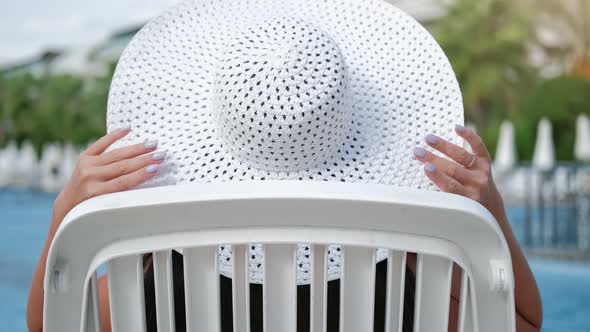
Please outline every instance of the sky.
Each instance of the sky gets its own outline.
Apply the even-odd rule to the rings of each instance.
[[[97,1],[83,0],[0,0],[0,65],[12,63],[32,58],[49,48],[64,48],[87,47],[99,43],[115,31],[143,23],[162,12],[167,8],[179,2],[179,0],[101,0]]]

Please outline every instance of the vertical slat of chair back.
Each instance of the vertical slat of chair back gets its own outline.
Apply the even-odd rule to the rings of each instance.
[[[325,332],[327,327],[326,325],[327,305],[327,271],[328,251],[326,245],[312,245],[312,264],[310,292],[310,332]]]
[[[108,285],[110,304],[110,308],[111,328],[113,332],[145,331],[146,327],[143,277],[144,279],[142,255],[134,255],[132,256],[125,256],[111,260],[108,264]]]
[[[418,254],[417,265],[415,304],[414,327],[414,332],[426,332],[447,331],[449,312],[452,270],[453,262],[446,258],[422,254]]]
[[[470,332],[475,331],[473,303],[472,298],[472,293],[470,289],[470,284],[468,276],[463,272],[461,283],[461,292],[459,313],[458,322],[458,332]]]
[[[404,296],[405,286],[406,261],[407,252],[395,251],[390,250],[388,255],[387,282],[386,311],[386,332],[402,332],[403,324]]]
[[[157,328],[158,332],[172,332],[176,331],[175,324],[174,291],[173,286],[173,276],[171,251],[161,251],[153,254],[154,287],[155,291],[156,314]]]
[[[342,270],[340,290],[340,330],[344,332],[367,331],[373,331],[374,311],[375,260],[375,248],[347,247],[343,247],[342,250],[344,255],[341,268]]]
[[[88,289],[88,297],[86,313],[86,324],[85,331],[92,332],[101,332],[100,308],[99,304],[98,291],[97,278],[97,274],[98,273],[94,272],[89,282]]]
[[[218,250],[217,246],[209,246],[186,249],[183,250],[186,316],[187,331],[202,331],[213,332],[220,331],[220,303],[218,261]]]
[[[234,245],[232,248],[232,261],[233,265],[232,288],[233,321],[233,331],[238,332],[250,332],[250,306],[249,285],[248,262],[248,245]]]
[[[375,303],[376,248],[343,246],[340,306],[340,331],[373,331]],[[184,267],[187,331],[220,331],[220,320],[230,318],[221,316],[219,297],[220,289],[216,246],[184,249]],[[263,296],[264,331],[297,331],[296,244],[264,245],[265,256]],[[446,331],[448,323],[450,292],[453,261],[449,259],[418,253],[416,282],[414,331]],[[134,328],[142,332],[145,328],[145,318],[143,310],[143,269],[140,256],[136,255],[115,259],[108,263],[111,304],[111,316],[113,331],[124,331]],[[401,332],[403,327],[404,293],[407,252],[388,250],[385,314],[386,332]],[[175,331],[174,310],[174,296],[171,251],[154,252],[154,280],[158,331]],[[325,332],[327,327],[327,271],[328,251],[326,245],[312,245],[312,254],[310,296],[310,332]],[[232,286],[233,320],[234,332],[250,332],[250,316],[248,262],[248,244],[232,246],[233,271]],[[472,300],[467,274],[463,273],[461,283],[461,303],[459,317],[459,332],[474,331]],[[100,319],[95,275],[90,279],[86,326],[88,331],[100,331]]]
[[[296,246],[292,244],[275,244],[271,245],[265,245],[263,297],[263,318],[264,322],[263,327],[263,331],[273,331],[296,332],[297,328],[297,317],[296,313],[297,305],[296,260]]]

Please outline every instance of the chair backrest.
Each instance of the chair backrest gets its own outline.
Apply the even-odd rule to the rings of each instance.
[[[311,331],[322,332],[326,327],[327,244],[341,244],[343,253],[340,289],[340,331],[372,331],[374,318],[375,248],[387,249],[386,331],[401,331],[406,257],[407,252],[417,253],[414,331],[447,331],[453,262],[462,268],[459,322],[459,331],[515,331],[515,319],[512,264],[507,244],[493,217],[480,204],[462,197],[443,193],[403,189],[380,185],[290,181],[251,182],[206,184],[152,188],[101,196],[79,205],[68,214],[58,230],[48,256],[45,282],[44,331],[98,331],[100,327],[96,283],[96,269],[104,263],[108,266],[110,309],[113,331],[143,331],[145,326],[142,254],[153,252],[156,307],[158,331],[174,331],[174,303],[172,285],[171,249],[183,248],[185,302],[188,331],[220,331],[218,245],[233,245],[232,311],[234,331],[249,331],[248,243],[264,244],[263,318],[265,331],[296,331],[296,243],[309,243],[312,247],[310,306]]]

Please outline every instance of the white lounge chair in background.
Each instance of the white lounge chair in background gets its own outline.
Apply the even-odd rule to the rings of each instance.
[[[550,171],[555,165],[555,150],[553,138],[552,124],[547,118],[543,118],[539,123],[537,129],[537,133],[534,150],[532,163],[535,170],[542,171]]]
[[[63,148],[58,144],[53,144],[53,143],[44,146],[40,163],[40,185],[41,189],[47,192],[58,192],[64,186],[63,163]]]
[[[29,142],[24,142],[19,149],[15,159],[12,161],[14,169],[14,173],[13,184],[19,187],[28,188],[38,188],[40,175],[39,170],[39,162],[33,145]]]
[[[511,121],[504,120],[501,125],[494,162],[494,170],[500,175],[504,175],[508,172],[514,169],[518,161],[516,147],[514,127]]]
[[[71,144],[65,144],[63,151],[63,157],[61,167],[61,182],[64,186],[67,182],[75,169],[77,161],[81,153],[76,147]]]
[[[10,142],[4,149],[0,150],[0,187],[14,185],[14,182],[16,174],[16,169],[14,161],[18,158],[18,149],[15,142]]]
[[[325,182],[264,181],[189,185],[150,188],[101,196],[82,203],[70,212],[60,226],[49,252],[45,281],[44,332],[85,331],[100,331],[100,325],[97,302],[96,271],[101,264],[108,264],[110,311],[113,331],[145,331],[142,253],[153,253],[158,331],[174,331],[174,318],[171,267],[171,250],[182,247],[184,256],[187,331],[220,331],[218,245],[233,245],[233,331],[248,331],[248,244],[262,243],[265,251],[263,309],[265,331],[296,331],[296,243],[312,243],[311,300],[311,331],[325,330],[327,244],[341,244],[343,253],[340,293],[340,331],[373,331],[375,265],[375,248],[385,248],[388,252],[388,267],[386,319],[387,331],[401,331],[406,252],[417,252],[417,260],[414,326],[417,332],[447,331],[453,261],[462,268],[459,331],[515,331],[515,319],[512,265],[508,247],[500,229],[490,213],[476,202],[451,194],[395,188],[391,186]]]
[[[580,114],[577,119],[576,124],[576,133],[574,145],[574,156],[576,160],[584,162],[590,162],[590,118],[584,114]]]

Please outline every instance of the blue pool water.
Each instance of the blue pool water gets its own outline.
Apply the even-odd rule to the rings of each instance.
[[[36,261],[44,242],[51,214],[51,210],[55,195],[24,191],[0,190],[0,332],[26,331],[25,315],[28,290]],[[550,261],[532,260],[531,264],[540,287],[544,309],[544,331],[567,332],[590,331],[590,265],[570,264]]]

